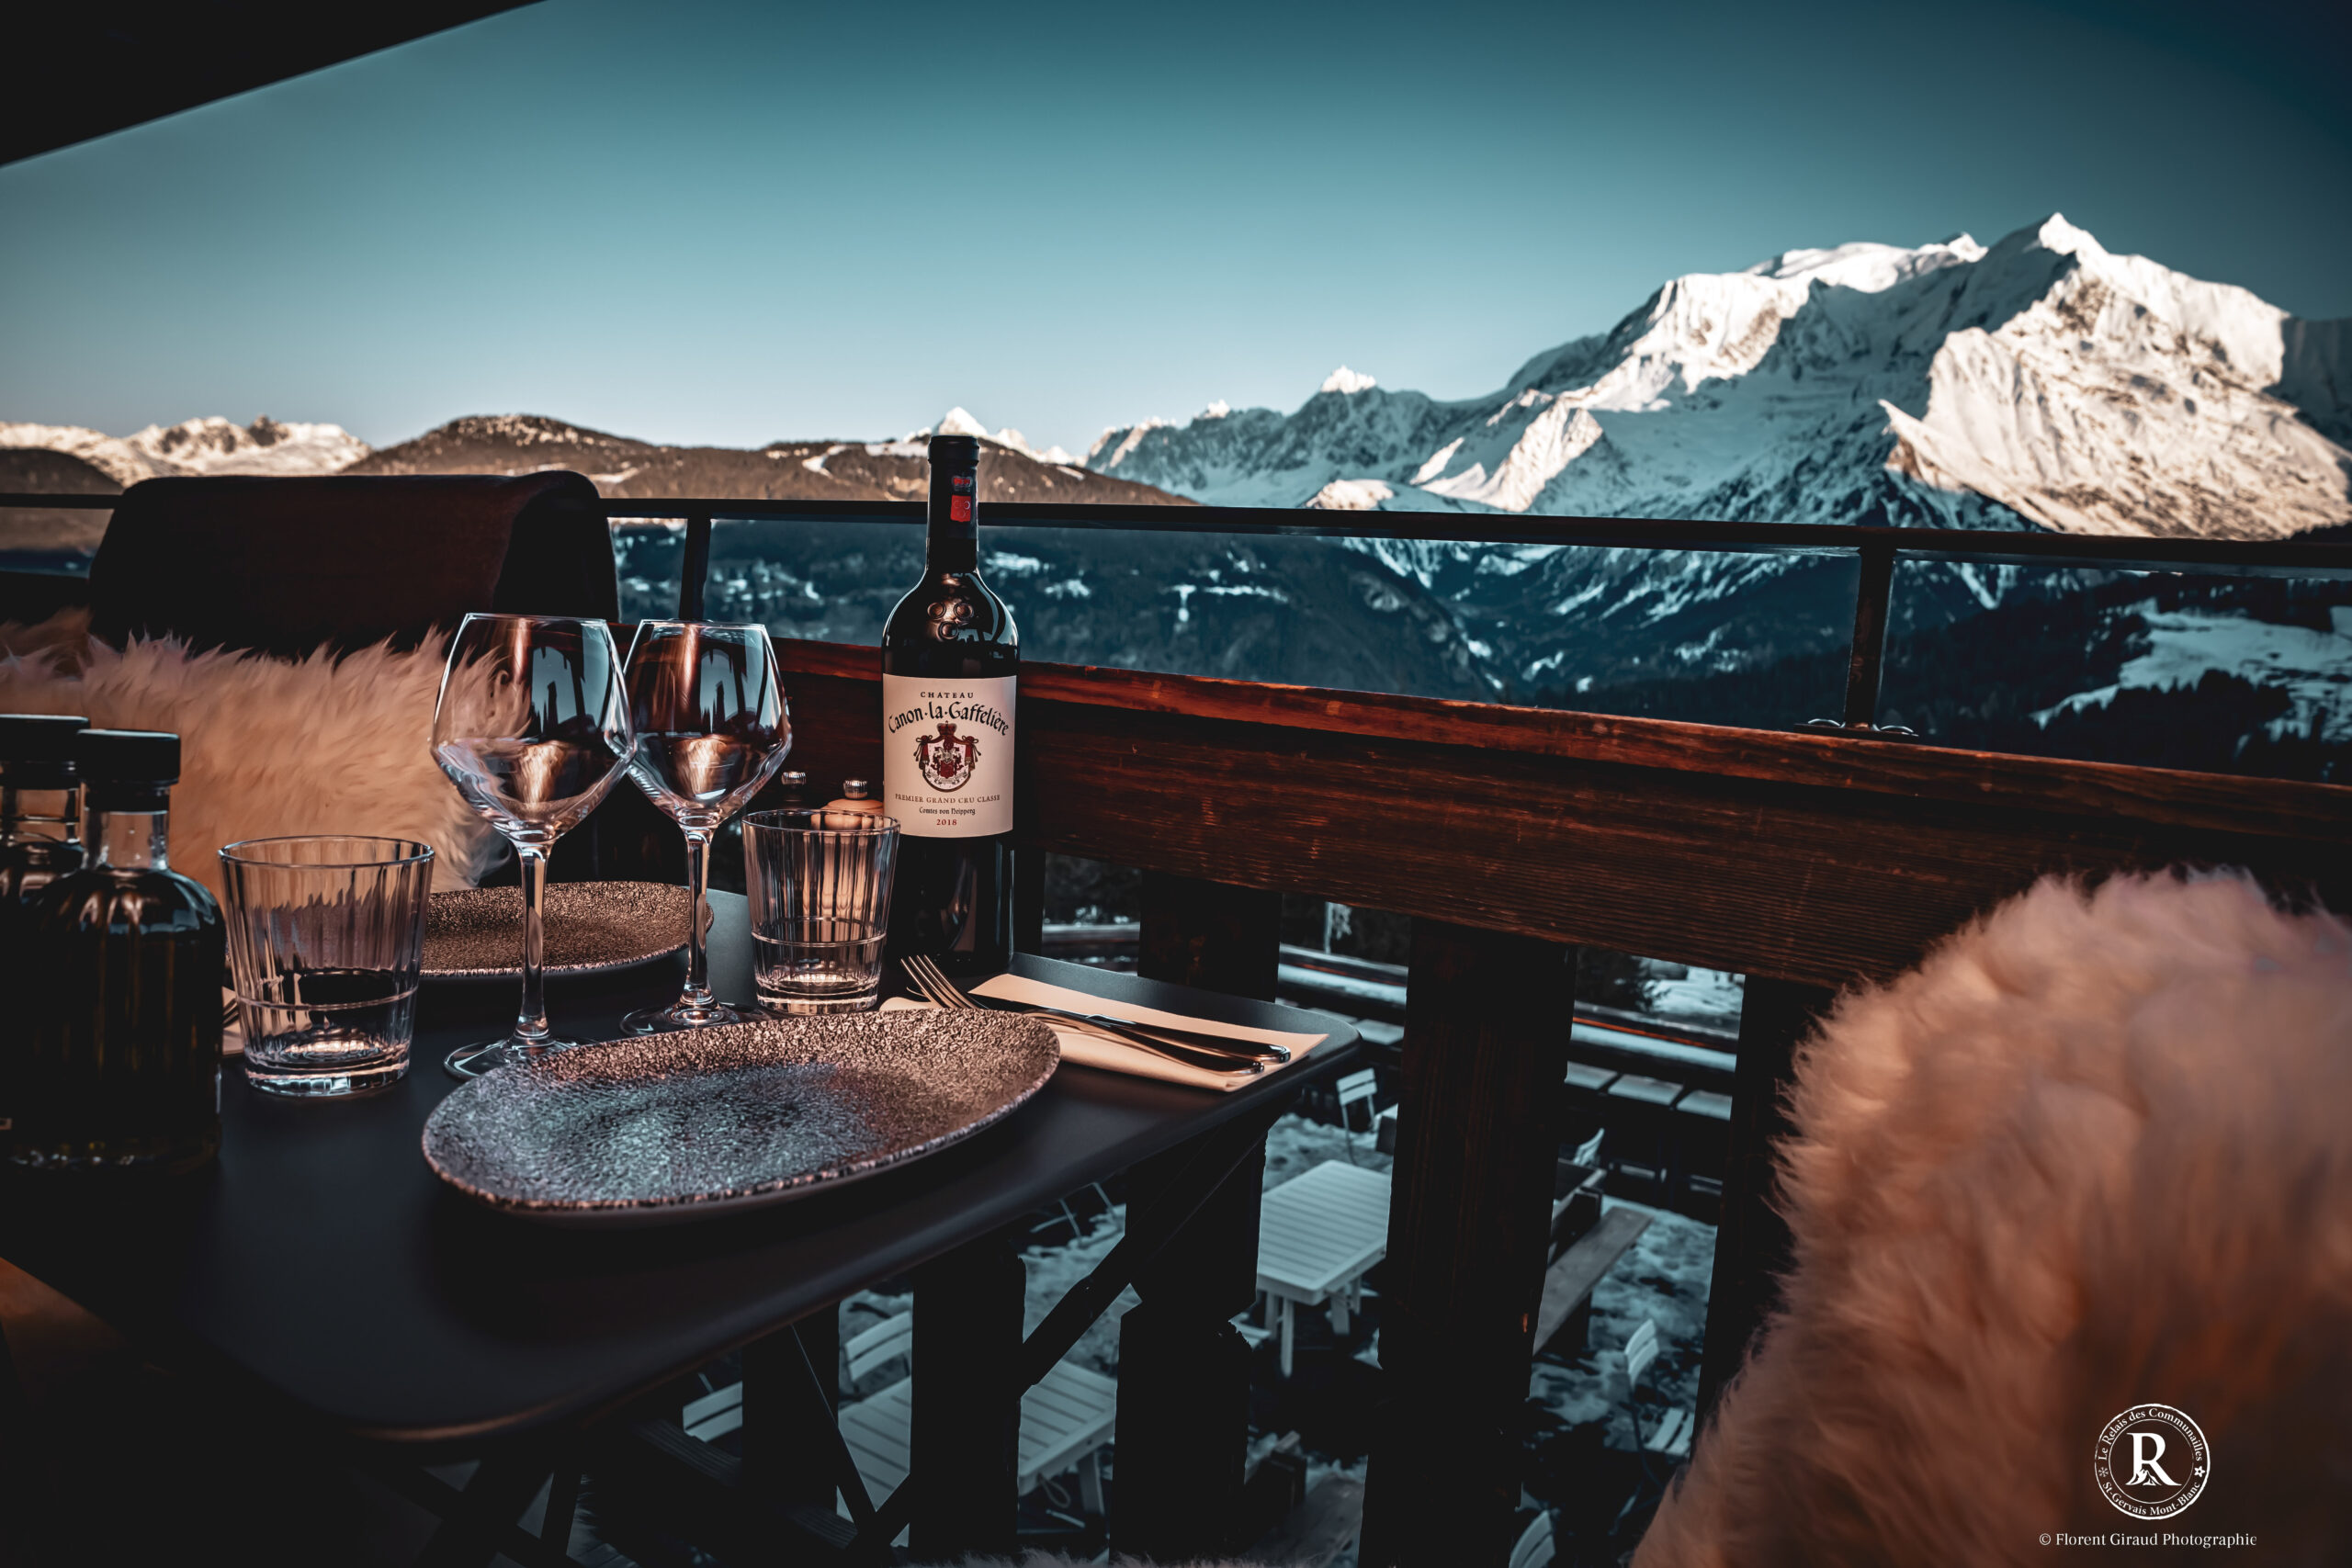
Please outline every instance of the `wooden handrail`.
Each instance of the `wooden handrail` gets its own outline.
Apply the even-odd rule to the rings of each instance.
[[[1599,946],[1829,988],[1897,975],[1937,941],[2049,871],[2093,875],[2167,865],[2244,865],[2286,894],[2352,908],[2352,788],[1966,751],[1833,735],[1772,732],[1102,670],[1030,664],[1022,676],[1020,829],[1027,845],[1243,887],[1303,894],[1470,927]],[[877,660],[872,649],[786,640],[778,645],[793,706],[797,763],[821,778],[879,767]]]
[[[2352,844],[2352,786],[1965,750],[1821,731],[1772,731],[1638,717],[1032,661],[1022,667],[1021,700],[1237,722],[1380,741],[1404,741],[1926,800],[2025,806],[2058,814],[2125,818],[2170,827]],[[786,673],[854,681],[878,680],[878,653],[871,647],[779,638],[777,655]]]

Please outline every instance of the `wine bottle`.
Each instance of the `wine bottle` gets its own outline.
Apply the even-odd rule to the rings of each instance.
[[[28,1024],[0,1042],[0,1123],[10,1160],[32,1167],[188,1168],[208,1160],[219,1147],[224,928],[220,908],[203,886],[168,868],[169,791],[179,773],[179,738],[170,734],[86,729],[76,739],[75,756],[85,795],[89,865],[49,883],[17,912],[25,986],[13,1002]]]
[[[895,607],[883,633],[883,807],[900,825],[901,840],[891,908],[889,946],[892,955],[930,954],[951,975],[973,976],[1001,971],[1010,957],[1012,920],[1011,840],[1014,810],[1015,697],[1019,662],[1018,632],[1011,611],[978,571],[977,526],[979,503],[979,444],[967,435],[932,436],[924,577]]]
[[[84,857],[79,839],[79,785],[73,756],[74,739],[89,725],[85,717],[45,715],[0,715],[0,931],[20,897],[35,893],[59,876],[81,868]]]

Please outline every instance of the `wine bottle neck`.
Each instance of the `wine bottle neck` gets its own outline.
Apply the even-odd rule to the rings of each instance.
[[[168,869],[167,846],[169,818],[168,807],[160,806],[137,809],[95,809],[90,813],[89,840],[94,863],[120,869],[162,871]]]
[[[933,570],[970,571],[977,564],[977,526],[978,503],[978,455],[965,443],[969,457],[949,457],[935,455],[931,466],[927,506],[927,564]]]

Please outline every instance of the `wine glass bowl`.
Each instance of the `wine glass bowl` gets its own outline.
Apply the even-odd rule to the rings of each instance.
[[[606,742],[567,739],[525,741],[477,738],[447,741],[436,747],[436,759],[469,804],[509,839],[539,835],[550,840],[578,825],[607,794],[614,780],[613,755]]]
[[[687,979],[680,996],[671,1006],[631,1013],[623,1023],[636,1032],[665,1032],[736,1021],[753,1016],[718,1000],[708,987],[707,958],[708,850],[712,835],[752,799],[780,767],[792,744],[789,716],[771,644],[764,626],[650,620],[640,624],[631,648],[624,681],[635,739],[629,776],[654,807],[678,823],[686,839],[689,881],[695,896],[689,934]]]
[[[547,853],[556,840],[583,820],[605,798],[634,754],[634,737],[621,685],[621,664],[608,629],[602,621],[545,616],[469,615],[452,640],[431,735],[433,754],[459,794],[516,852],[524,894],[523,996],[514,1029],[505,1039],[461,1048],[447,1060],[451,1072],[470,1077],[514,1061],[533,1060],[571,1043],[552,1037],[544,1013],[542,914]]]

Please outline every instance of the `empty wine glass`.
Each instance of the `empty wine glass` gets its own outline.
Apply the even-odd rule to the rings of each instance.
[[[707,957],[708,850],[713,834],[774,775],[790,749],[789,718],[769,636],[763,626],[648,620],[639,626],[628,659],[625,680],[636,746],[629,774],[653,805],[678,823],[684,834],[694,900],[689,934],[687,977],[680,998],[668,1007],[639,1010],[624,1020],[625,1027],[640,1033],[696,1028],[759,1016],[718,1002],[708,987]]]
[[[517,853],[524,902],[522,998],[514,1031],[502,1040],[460,1048],[446,1060],[451,1073],[469,1078],[514,1062],[534,1061],[572,1043],[551,1037],[544,1007],[542,907],[548,852],[559,837],[577,825],[605,798],[633,754],[633,739],[620,679],[621,664],[606,626],[597,620],[480,614],[465,616],[452,643],[435,716],[432,741],[435,758],[469,804],[513,845]]]

